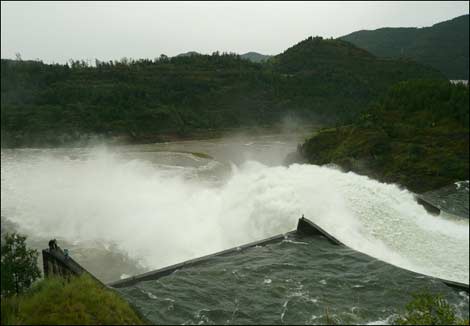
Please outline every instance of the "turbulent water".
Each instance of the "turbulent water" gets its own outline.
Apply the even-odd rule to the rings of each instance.
[[[416,203],[412,194],[393,185],[382,184],[366,177],[340,171],[334,168],[295,164],[282,167],[284,156],[295,149],[299,139],[277,136],[212,140],[106,148],[44,149],[1,150],[1,205],[2,223],[9,221],[14,227],[27,234],[36,246],[45,246],[45,240],[54,237],[71,248],[72,255],[99,277],[106,281],[175,263],[281,233],[293,230],[299,217],[303,214],[350,247],[391,264],[424,274],[465,283],[469,283],[469,220],[450,216],[432,216]],[[204,280],[187,278],[173,282],[171,277],[149,285],[146,291],[159,298],[152,301],[160,310],[166,307],[163,293],[183,295],[188,302],[182,302],[182,296],[173,299],[186,306],[171,322],[229,320],[244,321],[227,317],[227,311],[248,304],[240,298],[231,297],[229,287],[237,287],[237,283],[226,285],[231,273],[223,275],[207,266],[208,272],[199,274]],[[309,289],[319,285],[314,280],[308,281],[309,272],[321,279],[320,267],[327,261],[316,256],[301,261],[302,269],[281,268],[282,257],[291,257],[284,262],[299,265],[289,260],[308,254],[310,244],[289,249],[290,244],[266,248],[275,255],[259,260],[267,283],[252,281],[240,287],[242,297],[253,291],[260,294],[259,300],[263,301],[277,295],[277,299],[272,301],[273,309],[286,300],[303,300],[294,291],[300,277]],[[225,294],[232,307],[213,320],[191,297],[211,294],[194,292],[198,284],[205,284],[214,278],[212,286],[227,290]],[[388,287],[387,295],[400,297],[399,292],[412,287],[416,281],[410,276],[401,278]],[[357,271],[341,275],[349,282],[364,276],[364,282],[374,278],[373,271],[361,266]],[[353,315],[370,314],[374,305],[361,296],[360,310],[355,310],[356,304],[349,307]],[[303,317],[296,322],[306,322],[321,312],[308,314],[316,303],[312,301],[301,305],[307,312],[294,314]],[[277,282],[292,280],[292,291],[286,289],[263,296],[264,289],[275,289]],[[346,269],[349,256],[329,262],[333,269]],[[241,270],[254,268],[249,257],[239,257]],[[291,322],[288,301],[282,321],[270,319],[266,322]],[[381,281],[374,295],[383,297],[385,285]],[[263,322],[262,315],[255,317],[244,311],[252,321]],[[330,298],[329,307],[343,307]],[[270,301],[261,305],[268,315]],[[191,311],[200,315],[200,319],[187,315]],[[377,314],[377,318],[389,316],[386,311]],[[349,289],[337,296],[350,296]],[[468,297],[462,299],[468,310]],[[372,287],[366,295],[374,296]]]
[[[319,324],[384,324],[393,322],[398,315],[403,313],[405,303],[411,300],[410,291],[428,291],[444,294],[447,300],[453,305],[460,316],[468,318],[468,295],[464,292],[457,293],[440,282],[403,270],[348,249],[331,244],[324,238],[292,236],[277,243],[256,247],[228,256],[214,257],[200,265],[179,270],[169,276],[156,280],[143,282],[119,290],[125,297],[135,304],[146,318],[154,323],[165,324]]]

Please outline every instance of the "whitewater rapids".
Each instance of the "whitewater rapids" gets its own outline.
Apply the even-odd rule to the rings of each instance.
[[[411,193],[394,185],[384,184],[353,173],[345,173],[333,168],[310,165],[270,166],[254,161],[231,165],[186,154],[185,157],[198,162],[197,166],[168,166],[140,158],[127,159],[107,149],[93,149],[78,158],[70,155],[50,155],[47,150],[29,153],[2,150],[1,169],[1,216],[19,225],[21,231],[29,235],[49,238],[54,237],[80,242],[100,240],[115,244],[121,250],[138,260],[150,270],[293,230],[302,213],[351,248],[398,266],[421,273],[469,284],[469,220],[429,215],[414,199]],[[198,175],[203,171],[219,169],[223,165],[227,171],[219,183]]]

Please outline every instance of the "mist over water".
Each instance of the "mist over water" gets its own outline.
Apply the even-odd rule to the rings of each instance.
[[[215,160],[181,152],[146,150],[113,150],[100,147],[91,149],[51,150],[2,150],[1,215],[18,224],[22,232],[34,237],[56,237],[78,243],[100,240],[114,245],[139,261],[150,270],[295,229],[298,218],[303,214],[350,247],[392,264],[432,276],[469,283],[469,233],[468,220],[455,219],[431,216],[414,200],[412,194],[393,185],[382,184],[366,177],[340,171],[333,168],[295,164],[288,167],[272,165],[250,159],[234,164],[232,159],[225,160],[214,154]],[[266,150],[276,151],[275,143],[267,143]],[[243,147],[258,146],[245,142]]]

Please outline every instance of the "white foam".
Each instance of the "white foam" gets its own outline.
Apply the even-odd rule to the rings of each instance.
[[[2,153],[1,209],[2,215],[17,223],[29,234],[47,236],[51,235],[76,241],[103,240],[113,242],[132,256],[141,258],[150,269],[160,267],[295,229],[298,218],[303,214],[350,247],[399,266],[434,276],[468,283],[469,267],[469,234],[468,221],[457,221],[429,215],[413,198],[412,194],[393,185],[382,184],[363,176],[339,171],[333,168],[294,164],[289,167],[268,167],[256,162],[248,162],[238,167],[233,166],[227,182],[215,187],[184,177],[184,169],[163,170],[149,162],[136,159],[124,161],[108,151],[96,150],[87,154],[83,159],[75,160],[49,155],[23,159]]]

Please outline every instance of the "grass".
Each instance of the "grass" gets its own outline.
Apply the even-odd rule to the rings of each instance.
[[[81,276],[67,280],[60,278],[50,278],[40,281],[28,292],[23,295],[1,299],[1,325],[55,325],[66,324],[70,325],[111,324],[135,324],[140,325],[145,323],[130,306],[125,300],[111,290],[105,288],[88,276]]]

